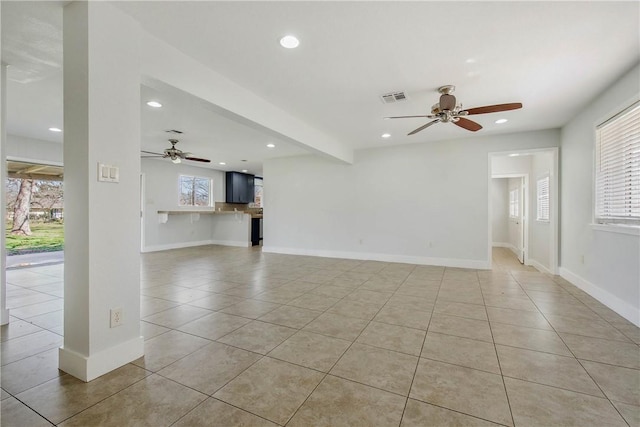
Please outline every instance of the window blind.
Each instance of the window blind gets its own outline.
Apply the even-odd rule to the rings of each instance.
[[[619,223],[640,224],[640,101],[596,128],[596,181],[595,185],[596,209],[595,215],[598,222],[603,223]]]
[[[537,221],[549,221],[550,214],[549,213],[550,208],[549,195],[549,176],[546,176],[537,180]]]

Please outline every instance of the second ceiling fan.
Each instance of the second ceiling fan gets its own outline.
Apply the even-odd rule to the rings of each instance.
[[[431,114],[425,115],[402,116],[386,117],[386,119],[411,118],[427,118],[433,120],[407,134],[412,135],[417,133],[436,123],[452,123],[460,127],[473,132],[483,129],[481,125],[464,117],[471,115],[491,113],[518,109],[523,107],[521,103],[515,103],[501,104],[464,109],[463,110],[461,104],[457,104],[456,98],[452,93],[456,87],[452,85],[447,85],[439,88],[438,91],[441,94],[439,102],[432,107]]]
[[[164,150],[164,153],[158,153],[146,151],[142,150],[141,152],[147,154],[140,157],[147,158],[154,157],[169,158],[174,163],[181,163],[182,159],[186,160],[209,163],[210,161],[209,159],[194,157],[190,153],[181,151],[175,147],[179,140],[175,139],[170,139],[168,140],[171,144],[171,147]]]

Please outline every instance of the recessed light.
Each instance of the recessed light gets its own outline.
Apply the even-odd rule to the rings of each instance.
[[[226,162],[219,162],[219,165],[226,165]]]
[[[150,101],[146,103],[149,106],[154,108],[158,108],[162,107],[162,104],[156,101]]]
[[[473,58],[469,58],[464,61],[468,64],[472,64],[476,62],[477,61]]]
[[[391,134],[387,133],[385,133],[380,136],[383,138],[390,138],[391,136]]]
[[[247,169],[243,169],[242,171],[243,173],[247,173],[249,171]]]
[[[280,45],[285,48],[290,49],[292,49],[298,47],[300,42],[299,41],[295,36],[291,35],[286,35],[280,39]]]
[[[494,122],[497,124],[502,124],[507,122],[509,120],[505,119],[499,119]]]
[[[270,143],[270,144],[265,145],[269,148],[275,148],[275,144]]]
[[[52,132],[61,132],[63,131],[59,128],[55,127],[50,127],[48,130]]]
[[[508,155],[510,157],[517,157],[521,155],[518,153],[513,153]]]

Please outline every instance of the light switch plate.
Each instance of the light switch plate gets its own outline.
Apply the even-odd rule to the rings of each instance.
[[[98,163],[98,181],[103,182],[113,182],[115,183],[119,182],[119,167],[115,166]]]

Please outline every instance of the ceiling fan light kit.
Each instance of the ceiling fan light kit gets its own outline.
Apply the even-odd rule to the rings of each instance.
[[[408,135],[413,135],[423,130],[432,125],[440,122],[445,123],[452,123],[461,128],[474,132],[483,129],[481,125],[464,117],[471,115],[492,113],[513,110],[522,108],[522,103],[517,103],[501,104],[479,107],[468,109],[462,109],[462,104],[458,104],[454,94],[455,86],[451,85],[444,85],[437,90],[441,94],[439,102],[433,105],[431,110],[431,114],[426,115],[404,116],[387,117],[384,119],[411,118],[424,118],[433,119],[432,121],[410,132]]]

